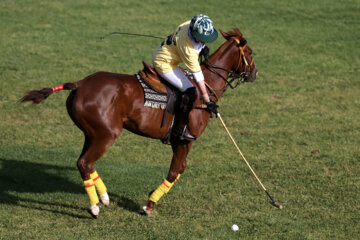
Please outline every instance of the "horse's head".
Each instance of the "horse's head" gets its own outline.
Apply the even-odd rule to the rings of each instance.
[[[248,44],[246,39],[242,35],[242,34],[238,28],[234,28],[233,31],[226,33],[221,30],[220,31],[222,35],[227,41],[232,42],[236,46],[236,50],[239,54],[234,54],[234,58],[233,63],[232,70],[239,74],[245,74],[244,81],[247,82],[252,82],[256,79],[258,71],[255,65],[252,55],[252,50]]]

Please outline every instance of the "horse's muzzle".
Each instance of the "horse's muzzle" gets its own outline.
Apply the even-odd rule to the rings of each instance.
[[[258,71],[256,67],[254,67],[250,73],[251,74],[247,75],[244,81],[247,82],[253,82],[255,81],[258,74]]]

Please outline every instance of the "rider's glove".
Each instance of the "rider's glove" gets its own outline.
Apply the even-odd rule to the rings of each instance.
[[[206,110],[210,113],[215,113],[216,117],[218,113],[217,108],[220,106],[216,105],[216,103],[212,101],[206,103],[207,108]]]

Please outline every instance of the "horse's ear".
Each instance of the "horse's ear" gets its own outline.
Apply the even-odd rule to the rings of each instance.
[[[234,28],[234,33],[235,31],[236,35],[242,37],[242,33],[241,32],[238,28]]]
[[[224,32],[220,29],[219,30],[222,36],[226,39],[228,39],[230,35],[229,34]]]
[[[243,37],[243,35],[239,29],[238,28],[234,28],[234,32],[239,39],[240,41],[240,46],[245,46],[243,45],[247,44],[247,40]]]

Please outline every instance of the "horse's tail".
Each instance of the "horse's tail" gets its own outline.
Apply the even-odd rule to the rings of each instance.
[[[40,90],[34,90],[30,91],[24,96],[20,99],[20,102],[24,102],[31,101],[35,104],[38,104],[44,100],[48,97],[54,92],[62,90],[73,90],[77,88],[78,87],[78,83],[76,82],[72,83],[66,83],[62,85],[57,86],[52,88],[44,88]]]

